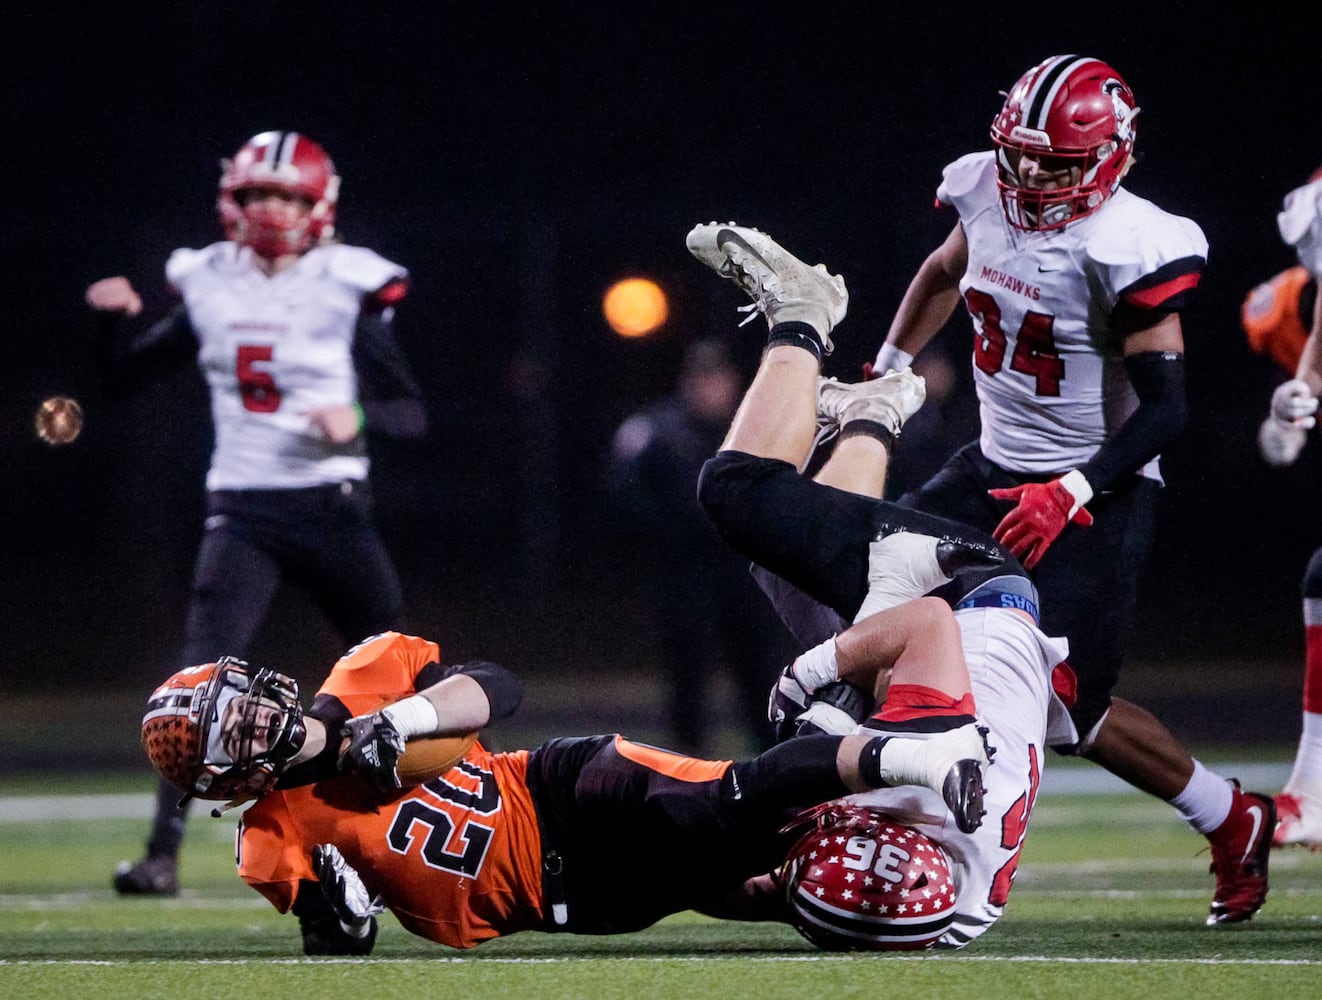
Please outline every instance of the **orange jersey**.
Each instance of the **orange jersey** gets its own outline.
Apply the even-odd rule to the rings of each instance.
[[[390,910],[408,931],[452,947],[466,948],[496,936],[544,926],[539,826],[526,782],[527,752],[492,754],[477,744],[446,774],[403,792],[386,804],[373,804],[356,778],[334,777],[312,785],[274,791],[257,801],[242,817],[237,836],[238,874],[284,913],[292,906],[301,880],[317,880],[309,859],[314,844],[334,843],[373,894],[381,894]],[[438,646],[416,637],[387,632],[356,647],[337,663],[319,693],[336,696],[356,715],[414,692],[413,682],[423,667],[438,660]]]
[[[1293,375],[1309,333],[1310,321],[1301,311],[1301,298],[1312,277],[1303,266],[1295,266],[1281,272],[1255,287],[1246,297],[1241,307],[1241,322],[1251,347],[1256,352],[1269,355],[1284,370]]]

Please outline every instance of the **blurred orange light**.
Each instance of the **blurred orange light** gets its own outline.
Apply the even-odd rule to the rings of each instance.
[[[641,337],[652,333],[664,323],[668,314],[668,304],[665,294],[655,282],[645,278],[628,278],[617,282],[608,289],[603,300],[603,312],[608,323],[617,334],[624,337]]]

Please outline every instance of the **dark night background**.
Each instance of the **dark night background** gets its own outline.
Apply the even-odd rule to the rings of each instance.
[[[682,240],[693,223],[723,218],[757,226],[848,280],[851,309],[826,372],[852,380],[876,349],[912,272],[954,221],[929,207],[943,164],[984,146],[1000,92],[1041,57],[1073,50],[1110,60],[1139,96],[1139,161],[1126,186],[1203,226],[1212,247],[1202,294],[1185,321],[1194,419],[1167,456],[1164,520],[1132,649],[1133,671],[1156,670],[1174,691],[1200,690],[1224,701],[1241,693],[1217,688],[1220,663],[1278,691],[1267,708],[1295,728],[1302,647],[1297,580],[1322,534],[1315,489],[1322,449],[1315,441],[1292,470],[1269,470],[1258,457],[1253,437],[1280,372],[1247,349],[1237,311],[1250,287],[1294,261],[1274,229],[1281,199],[1322,161],[1317,74],[1293,41],[1308,25],[1205,13],[1204,4],[1090,5],[1072,14],[951,5],[338,4],[130,4],[113,13],[57,3],[8,15],[3,57],[6,325],[1,406],[0,708],[58,694],[65,706],[139,700],[177,664],[209,445],[205,390],[191,371],[128,402],[105,400],[98,390],[83,288],[98,277],[125,273],[158,306],[168,252],[219,238],[213,207],[219,160],[265,128],[303,130],[328,148],[343,178],[339,232],[411,268],[415,291],[398,312],[398,330],[425,390],[432,423],[425,443],[374,447],[379,519],[401,566],[414,631],[439,639],[450,658],[490,657],[568,689],[589,710],[605,697],[589,678],[628,677],[652,664],[654,627],[636,569],[663,555],[627,549],[601,489],[604,451],[619,420],[666,389],[684,343],[704,334],[726,335],[750,373],[762,345],[761,323],[736,331],[741,295],[689,257]],[[285,595],[251,655],[313,683],[341,647],[298,594]],[[618,340],[600,317],[599,297],[611,280],[639,272],[656,278],[672,298],[669,324],[647,341]],[[35,406],[55,392],[78,396],[87,411],[84,435],[68,448],[46,448],[31,433]],[[1161,710],[1178,731],[1199,738],[1204,714],[1173,697]],[[969,322],[959,313],[944,337],[964,364]],[[135,710],[128,711],[124,745],[134,752]]]

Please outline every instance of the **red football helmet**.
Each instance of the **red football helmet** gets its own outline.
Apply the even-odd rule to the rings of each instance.
[[[240,802],[257,797],[270,790],[290,759],[301,749],[307,736],[295,680],[266,669],[254,671],[244,662],[227,656],[214,663],[187,668],[172,675],[151,694],[142,724],[141,741],[155,768],[164,778],[185,792],[185,799],[193,797]],[[244,695],[243,716],[224,726],[226,710],[236,698]],[[257,724],[265,699],[269,723]],[[254,736],[262,735],[265,746],[254,748]],[[278,711],[271,714],[271,702]]]
[[[1006,220],[1016,228],[1036,231],[1057,229],[1095,212],[1115,191],[1131,163],[1136,132],[1134,120],[1139,110],[1129,87],[1113,68],[1098,59],[1074,55],[1053,56],[1032,68],[1017,81],[992,124],[991,136],[998,149],[998,184]],[[1078,183],[1042,190],[1024,187],[1018,165],[1023,156],[1045,159],[1048,170],[1078,169]]]
[[[340,179],[330,158],[319,144],[296,132],[267,131],[251,138],[231,160],[223,160],[217,207],[226,238],[251,247],[256,254],[268,258],[303,252],[333,235]],[[260,204],[245,206],[244,192],[254,189],[273,189],[306,200],[311,211],[292,222],[283,214],[269,212]]]
[[[956,894],[948,860],[940,846],[916,830],[868,808],[832,802],[807,813],[792,826],[807,820],[815,824],[790,850],[781,876],[792,914],[791,922],[806,939],[827,950],[918,950],[931,948],[954,922]]]

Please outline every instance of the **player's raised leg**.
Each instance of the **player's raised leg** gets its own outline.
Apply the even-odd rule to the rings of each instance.
[[[721,448],[781,460],[800,467],[810,452],[816,433],[816,392],[821,358],[833,349],[831,333],[847,312],[848,295],[842,277],[830,275],[822,264],[809,267],[762,232],[736,224],[700,224],[687,235],[686,244],[695,257],[742,288],[753,301],[747,309],[764,313],[769,327],[767,347],[757,373],[734,418]]]

